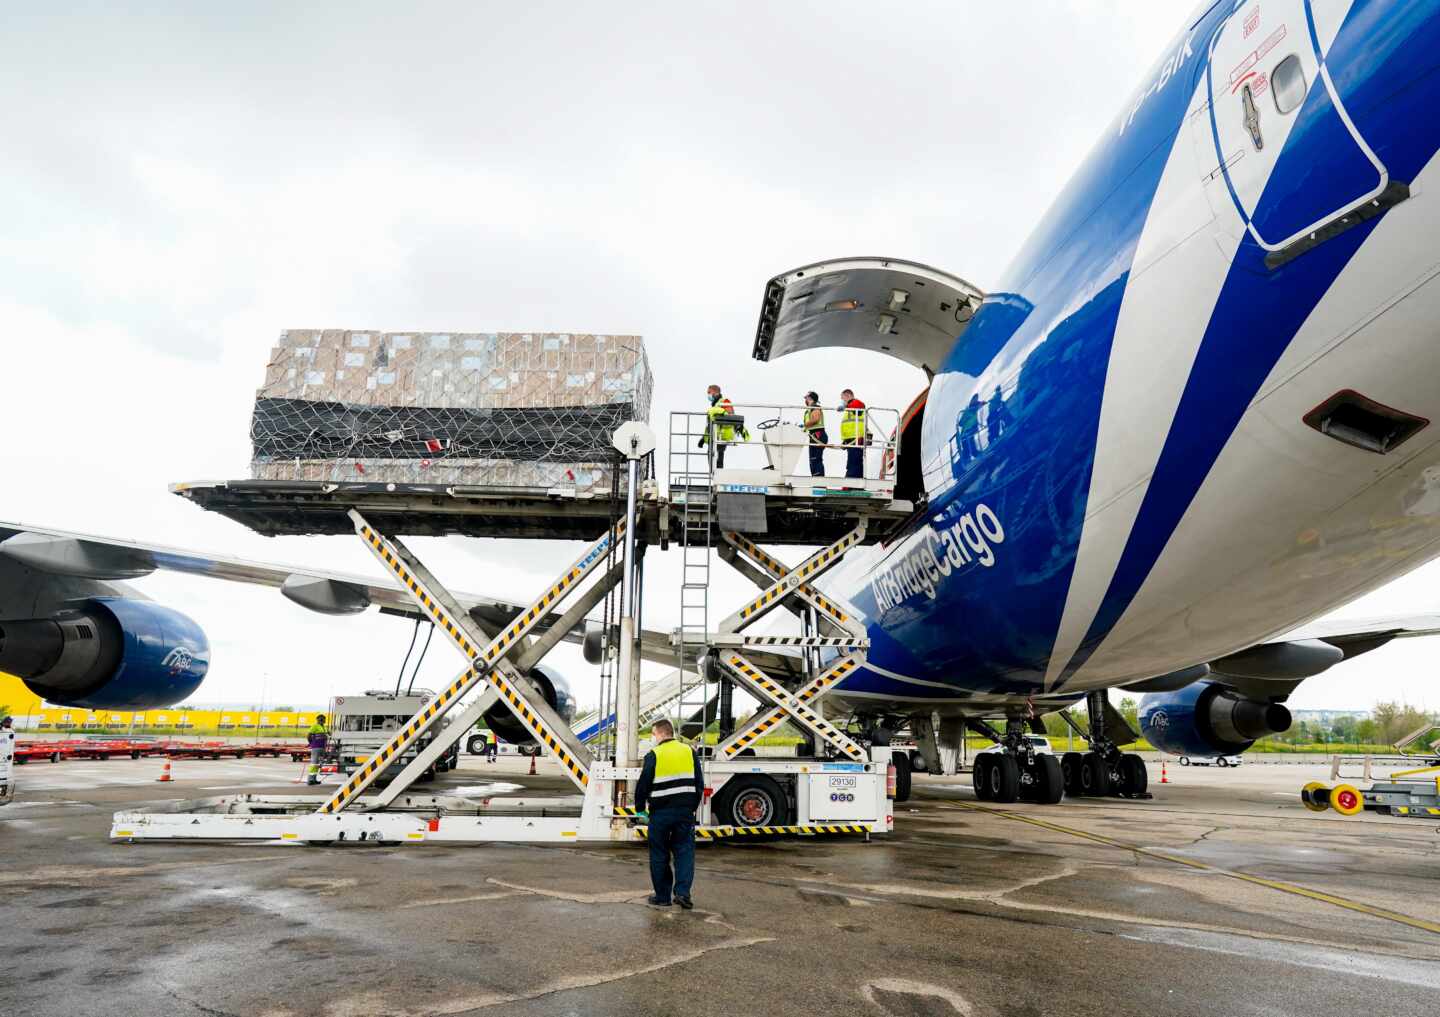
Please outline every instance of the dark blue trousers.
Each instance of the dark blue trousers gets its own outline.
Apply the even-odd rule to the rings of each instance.
[[[650,812],[648,835],[650,869],[654,894],[660,901],[671,901],[673,896],[689,898],[694,874],[694,815],[692,810],[664,809]],[[672,876],[671,859],[673,854],[674,870]]]

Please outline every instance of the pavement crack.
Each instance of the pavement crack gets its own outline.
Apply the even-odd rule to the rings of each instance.
[[[163,982],[157,982],[162,990],[170,997],[181,1003],[192,1007],[202,1013],[219,1017],[241,1017],[241,1015],[234,1012],[209,1007],[182,994],[172,987]]]

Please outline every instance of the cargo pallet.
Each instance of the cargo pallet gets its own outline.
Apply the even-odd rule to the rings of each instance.
[[[891,748],[861,744],[824,718],[824,694],[863,663],[869,640],[851,610],[810,585],[855,547],[882,539],[909,518],[914,507],[893,497],[893,480],[790,477],[797,451],[766,435],[766,453],[776,470],[716,469],[714,451],[693,452],[696,434],[718,437],[703,413],[672,417],[671,497],[639,483],[639,463],[654,452],[655,437],[642,423],[625,424],[613,440],[629,475],[622,493],[587,500],[556,492],[308,482],[244,482],[175,486],[174,492],[268,534],[353,532],[402,587],[415,610],[460,652],[463,669],[360,768],[327,795],[235,796],[194,803],[176,809],[117,812],[110,835],[117,840],[267,840],[305,843],[368,842],[398,843],[457,842],[633,843],[646,837],[646,815],[633,808],[632,793],[641,771],[640,619],[644,548],[651,544],[685,547],[690,614],[672,640],[682,665],[677,693],[663,698],[703,730],[710,720],[727,716],[732,689],[743,688],[764,705],[745,726],[728,731],[703,764],[707,792],[696,837],[709,841],[754,837],[860,835],[890,832],[893,826]],[[590,539],[585,551],[504,626],[492,630],[465,610],[397,534]],[[492,800],[487,808],[462,798],[410,794],[411,785],[496,703],[509,709],[575,786],[579,800]],[[602,659],[617,661],[601,701],[613,704],[588,744],[561,719],[525,675],[604,598],[619,594]],[[709,553],[715,548],[760,590],[710,631],[707,606]],[[813,758],[761,759],[746,751],[756,736],[788,720],[811,738]],[[804,620],[802,637],[755,635],[753,623],[782,606]],[[761,550],[753,541],[823,548],[792,569]],[[780,647],[798,656],[799,670],[768,671],[751,658]],[[376,778],[434,734],[383,790],[373,791]],[[744,822],[711,823],[718,801]],[[893,468],[894,447],[883,447],[882,471]],[[574,596],[592,575],[599,577],[584,595]]]

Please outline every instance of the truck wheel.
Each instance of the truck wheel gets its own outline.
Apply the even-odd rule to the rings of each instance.
[[[1182,766],[1190,766],[1190,760],[1188,756],[1181,756],[1178,763]]]
[[[911,798],[912,784],[912,773],[910,763],[910,756],[904,752],[893,752],[892,757],[892,762],[895,767],[896,774],[896,794],[894,800],[898,803],[907,801]]]
[[[466,742],[466,751],[472,755],[480,755],[484,753],[485,749],[485,739],[481,736],[473,736]]]
[[[925,773],[929,771],[923,755],[918,750],[909,752],[910,769],[912,773],[916,772]]]
[[[717,825],[740,826],[766,826],[789,825],[789,802],[780,785],[770,777],[763,775],[745,775],[731,778],[712,800],[712,811]]]

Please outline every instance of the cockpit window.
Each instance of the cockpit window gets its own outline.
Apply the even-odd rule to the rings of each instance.
[[[1280,62],[1273,70],[1270,81],[1275,104],[1279,113],[1288,114],[1300,106],[1306,94],[1306,84],[1303,68],[1297,55],[1292,54]]]

